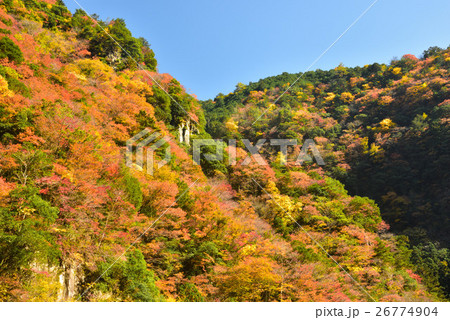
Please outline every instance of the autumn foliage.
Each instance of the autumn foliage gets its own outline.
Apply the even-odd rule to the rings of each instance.
[[[271,108],[255,128],[251,124],[263,108],[287,86],[287,81],[279,85],[238,86],[235,93],[203,104],[208,123],[199,101],[187,93],[179,82],[169,75],[157,73],[155,56],[146,40],[133,38],[123,20],[117,19],[108,24],[95,17],[96,22],[79,11],[72,15],[60,1],[15,1],[3,1],[0,9],[0,105],[0,301],[362,301],[377,300],[424,301],[436,298],[435,292],[429,292],[413,269],[407,239],[388,232],[390,226],[381,219],[379,206],[369,198],[350,194],[339,179],[345,176],[360,154],[368,161],[381,164],[388,157],[396,157],[385,145],[403,121],[394,117],[388,106],[422,102],[445,96],[447,57],[436,67],[433,60],[448,56],[448,52],[422,60],[405,55],[396,65],[351,75],[344,66],[332,71],[349,80],[341,90],[328,83],[304,82],[280,100],[281,111]],[[300,167],[277,165],[277,153],[269,149],[262,150],[270,159],[266,166],[241,164],[247,153],[239,147],[236,165],[204,163],[202,167],[193,163],[186,143],[177,143],[178,126],[189,119],[197,125],[193,137],[246,137],[314,138],[327,164],[323,169],[309,162]],[[151,174],[125,164],[126,141],[146,127],[169,137],[172,154],[170,163]],[[418,116],[407,113],[415,120],[415,129],[425,136],[432,126],[426,109]],[[395,204],[400,216],[410,200],[390,190],[385,202]],[[98,29],[101,25],[120,41],[126,42],[132,58],[124,54]],[[387,109],[368,130],[362,112],[380,112]],[[218,115],[210,111],[229,106],[229,110]],[[434,79],[424,80],[418,74],[430,72]],[[353,123],[344,131],[342,121]],[[448,103],[432,112],[443,112]],[[426,260],[421,251],[413,254]]]

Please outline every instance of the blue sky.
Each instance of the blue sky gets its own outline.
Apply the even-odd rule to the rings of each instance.
[[[129,0],[77,0],[90,14],[97,13],[102,19],[123,18],[135,37],[144,37],[149,41],[158,61],[159,73],[169,73],[180,81],[189,93],[196,94],[199,99],[213,98],[221,92],[226,94],[233,91],[238,82],[246,83],[284,72],[303,72],[374,0],[318,0],[314,1],[294,0],[194,0],[147,1]],[[387,63],[393,58],[408,53],[419,55],[430,46],[448,47],[450,43],[450,0],[379,0],[373,7],[312,69],[330,69],[342,63],[346,66],[364,65],[375,62]],[[78,6],[73,0],[65,0],[66,4],[73,13]]]

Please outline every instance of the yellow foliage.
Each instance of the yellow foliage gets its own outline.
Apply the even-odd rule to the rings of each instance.
[[[354,100],[354,96],[349,92],[343,92],[341,95],[341,100],[346,103],[352,102]]]
[[[239,91],[245,90],[247,86],[244,84],[239,82],[237,85],[238,92]]]
[[[414,86],[409,87],[407,90],[407,94],[410,96],[415,96],[419,94],[421,94],[427,91],[428,89],[428,85],[425,81],[424,83]]]
[[[286,160],[287,160],[285,156],[284,156],[282,152],[278,152],[277,156],[275,160],[275,163],[278,163],[284,165],[282,164],[286,164]]]
[[[327,92],[327,97],[325,97],[325,101],[330,101],[334,100],[335,96],[335,94],[331,92],[329,92],[328,94]]]
[[[113,73],[113,69],[101,61],[97,59],[83,59],[77,61],[75,65],[78,69],[78,73],[82,74],[89,78],[92,78],[96,80],[100,80],[105,81],[109,79]]]
[[[370,148],[369,150],[369,154],[372,156],[376,155],[379,151],[380,153],[381,148],[382,147],[378,146],[374,143],[372,143]]]
[[[266,186],[266,191],[269,193],[273,195],[279,194],[279,192],[278,188],[277,188],[275,183],[271,180],[269,180]]]
[[[24,219],[29,216],[31,216],[35,211],[36,213],[36,209],[27,207],[23,207],[18,210],[19,216],[20,216]]]
[[[42,274],[36,273],[27,288],[30,296],[28,301],[33,302],[53,302],[57,301],[59,292],[61,288],[60,284],[57,277],[50,274]]]
[[[72,74],[78,79],[82,81],[87,81],[87,79],[84,75],[76,73],[77,72],[69,72]]]
[[[379,122],[378,126],[375,128],[374,129],[374,130],[383,132],[387,132],[388,131],[392,128],[396,126],[396,125],[391,119],[387,118]]]
[[[138,80],[130,80],[128,83],[128,88],[131,92],[135,92],[141,96],[151,96],[153,95],[153,91],[152,90],[148,84],[142,81]]]
[[[402,77],[400,81],[401,84],[406,84],[406,83],[410,82],[410,78],[409,77],[405,75],[405,76]]]
[[[297,92],[296,91],[296,95],[298,99],[303,100],[307,98],[308,97],[307,94],[301,91]]]
[[[225,125],[228,130],[232,132],[233,132],[237,131],[238,127],[238,126],[234,120],[230,118],[226,123]]]
[[[273,261],[265,257],[254,257],[248,256],[237,265],[233,267],[226,273],[217,275],[215,280],[220,290],[224,293],[225,297],[231,297],[238,301],[264,301],[264,299],[273,300],[273,296],[277,296],[280,288],[281,278],[275,271],[278,265]]]
[[[400,67],[396,67],[392,69],[392,73],[396,75],[397,75],[401,74],[402,70]]]
[[[247,245],[242,248],[241,253],[243,256],[247,256],[249,255],[253,256],[256,251],[257,247],[255,243],[254,245]]]
[[[170,169],[170,166],[162,166],[162,167],[158,169],[155,166],[154,170],[155,169],[153,177],[157,180],[162,181],[166,181],[176,183],[178,178],[178,174]]]
[[[7,66],[2,66],[3,70],[9,78],[20,79],[24,77],[21,75],[15,70]]]
[[[59,57],[64,59],[71,55],[75,53],[75,44],[68,34],[64,34],[57,32],[52,32],[48,30],[44,30],[35,38],[37,42],[40,46],[40,51]]]
[[[347,69],[341,62],[338,67],[335,68],[336,71],[339,71],[345,73],[345,74],[348,73]]]
[[[368,152],[368,137],[364,137],[363,139],[362,137],[361,144],[361,145],[365,154],[366,153]]]
[[[357,273],[365,270],[364,268],[357,266],[352,266],[347,265],[346,267],[353,273]]]
[[[372,143],[368,152],[375,162],[378,162],[382,160],[384,156],[384,150],[379,146],[378,146],[374,143]]]
[[[278,190],[274,182],[270,181],[267,186],[267,191],[273,195],[267,202],[270,209],[272,218],[274,219],[278,217],[281,218],[281,225],[285,226],[290,223],[293,223],[298,217],[300,213],[301,215],[303,205],[299,202],[296,202],[286,195],[280,195]]]
[[[3,78],[0,74],[0,96],[3,97],[9,97],[13,95],[13,92],[9,90],[8,83],[5,78]]]

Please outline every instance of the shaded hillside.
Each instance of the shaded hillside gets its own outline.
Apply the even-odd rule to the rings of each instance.
[[[408,236],[414,249],[413,260],[431,288],[449,293],[449,250],[449,232],[450,178],[448,168],[450,164],[450,79],[450,50],[434,47],[425,51],[421,60],[411,55],[406,55],[388,65],[376,63],[362,67],[348,68],[341,65],[330,71],[317,70],[301,74],[291,74],[285,73],[246,85],[238,84],[235,91],[227,95],[219,94],[215,99],[203,102],[203,107],[206,113],[206,130],[215,138],[246,138],[252,140],[278,138],[297,139],[300,145],[306,139],[314,139],[326,163],[323,169],[327,175],[343,182],[352,195],[367,196],[375,200],[380,207],[382,216],[391,225],[391,231]],[[276,184],[284,193],[298,195],[284,179]],[[274,161],[280,148],[266,147],[261,150]]]

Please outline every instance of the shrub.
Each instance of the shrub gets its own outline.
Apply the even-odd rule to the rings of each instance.
[[[143,196],[140,184],[138,180],[130,174],[129,170],[124,169],[123,176],[124,174],[123,180],[127,194],[128,194],[128,200],[135,206],[136,210],[139,210],[142,205],[143,200]]]
[[[184,302],[204,302],[205,300],[197,288],[194,284],[187,282],[189,283],[182,284],[179,289],[179,292],[180,300]]]
[[[169,96],[161,89],[156,85],[152,87],[153,95],[146,97],[147,102],[151,104],[154,108],[155,112],[155,117],[159,120],[161,120],[169,124],[172,119],[171,110],[170,105],[171,107],[171,101]]]
[[[0,28],[0,33],[5,34],[11,34],[11,31],[6,29]]]
[[[99,271],[103,272],[106,268],[107,272],[103,276],[102,280],[98,285],[99,289],[103,291],[107,290],[117,294],[122,295],[125,300],[148,302],[152,302],[163,301],[164,299],[155,284],[155,276],[153,272],[147,269],[143,254],[139,249],[126,254],[127,260],[123,262],[119,262],[111,267],[106,263],[101,265]]]
[[[0,59],[8,58],[11,61],[13,61],[19,64],[23,62],[23,55],[19,47],[10,39],[6,37],[3,37],[0,41]]]

